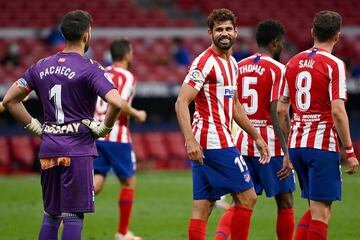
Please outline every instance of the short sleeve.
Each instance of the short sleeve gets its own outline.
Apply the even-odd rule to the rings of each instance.
[[[134,77],[130,72],[124,75],[125,79],[121,80],[123,81],[121,85],[119,83],[118,90],[120,95],[123,99],[128,100],[131,96],[134,91],[135,86],[135,82]]]
[[[279,95],[281,96],[290,97],[288,82],[287,78],[288,72],[288,63],[285,68],[284,73],[283,79],[280,86],[280,93]]]
[[[341,99],[345,100],[347,99],[346,78],[346,68],[344,62],[340,60],[339,59],[333,67],[328,66],[329,70],[330,79],[329,88],[329,92],[330,100]]]
[[[283,83],[284,79],[284,67],[277,67],[273,69],[271,69],[272,79],[273,79],[273,83],[271,91],[271,101],[274,101],[279,99],[281,91],[281,87]]]
[[[186,83],[190,86],[194,88],[198,91],[202,88],[205,82],[205,79],[204,74],[200,69],[194,68],[192,69],[190,69],[186,77],[185,78],[184,83]]]
[[[109,74],[105,72],[104,68],[99,64],[95,62],[91,64],[90,74],[89,76],[90,84],[92,89],[96,94],[97,95],[104,99],[105,99],[105,95],[112,89],[116,89],[113,83]]]

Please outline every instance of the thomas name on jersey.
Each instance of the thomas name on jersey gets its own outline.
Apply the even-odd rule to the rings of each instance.
[[[70,79],[71,79],[75,76],[75,72],[70,69],[70,68],[63,66],[52,66],[40,72],[40,79],[41,79],[46,76],[54,74],[58,74],[66,76]]]
[[[249,73],[254,72],[254,71],[260,75],[263,75],[264,71],[265,73],[265,68],[259,65],[249,64],[247,65],[241,66],[239,69],[240,74]]]

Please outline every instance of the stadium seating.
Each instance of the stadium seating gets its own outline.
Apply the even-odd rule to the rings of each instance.
[[[134,150],[137,160],[138,169],[182,169],[190,167],[183,137],[179,131],[151,131],[149,132],[136,132],[132,133],[132,138]],[[23,172],[28,172],[32,170],[34,165],[39,165],[33,162],[38,160],[36,156],[40,145],[41,139],[37,137],[27,136],[12,136],[10,137],[0,137],[0,174],[16,173]],[[354,141],[353,146],[358,159],[360,159],[360,141]],[[344,157],[343,150],[342,152],[342,160]]]
[[[9,147],[8,142],[6,137],[0,137],[0,174],[3,173],[9,173],[11,170],[11,161]]]
[[[11,136],[9,139],[10,150],[12,158],[12,168],[17,171],[31,171],[34,163],[35,157],[36,157],[34,148],[31,142],[31,137],[27,136]]]
[[[173,84],[178,84],[182,82],[187,72],[187,67],[178,65],[171,61],[171,38],[156,38],[146,39],[138,37],[130,38],[134,46],[134,62],[131,70],[134,74],[137,80],[141,82],[145,82],[154,81]],[[55,53],[57,49],[53,49],[46,45],[41,39],[30,38],[28,39],[15,39],[14,42],[18,44],[21,50],[20,61],[20,66],[12,69],[7,69],[0,66],[0,84],[5,83],[10,83],[19,78],[28,67],[39,59]],[[334,51],[335,55],[342,57],[346,60],[350,58],[360,63],[360,36],[344,36],[341,41],[336,47]],[[210,44],[208,37],[184,37],[184,43],[191,53],[191,58],[196,56],[207,48]],[[92,41],[91,47],[92,51],[92,58],[103,63],[103,56],[109,47],[112,38],[97,38]],[[0,57],[4,54],[9,43],[9,40],[0,39]],[[253,40],[247,42],[252,51],[255,48]],[[283,54],[285,62],[293,53],[285,53]]]
[[[176,26],[185,26],[183,27],[193,26],[193,21],[189,19],[179,19],[175,20],[168,17],[163,9],[140,9],[133,1],[129,0],[114,1],[110,0],[98,1],[89,1],[85,0],[69,1],[63,0],[55,1],[35,0],[31,1],[23,0],[15,1],[0,1],[0,9],[2,9],[0,16],[0,26],[13,27],[51,27],[62,17],[63,13],[76,9],[82,9],[91,13],[94,19],[96,19],[95,26],[109,27],[110,26],[124,27],[137,26],[153,27]]]

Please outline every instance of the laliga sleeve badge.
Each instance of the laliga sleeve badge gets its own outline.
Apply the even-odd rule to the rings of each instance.
[[[197,69],[190,71],[189,74],[189,78],[195,82],[202,82],[204,78],[203,79],[203,75],[201,71]]]

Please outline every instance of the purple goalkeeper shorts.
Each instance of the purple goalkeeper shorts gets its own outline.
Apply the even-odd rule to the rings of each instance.
[[[93,156],[78,156],[76,157],[71,157],[71,163],[68,167],[60,165],[52,167],[41,172],[41,181],[43,197],[44,210],[48,213],[54,215],[59,215],[62,213],[77,213],[94,212],[94,202],[93,179]]]

